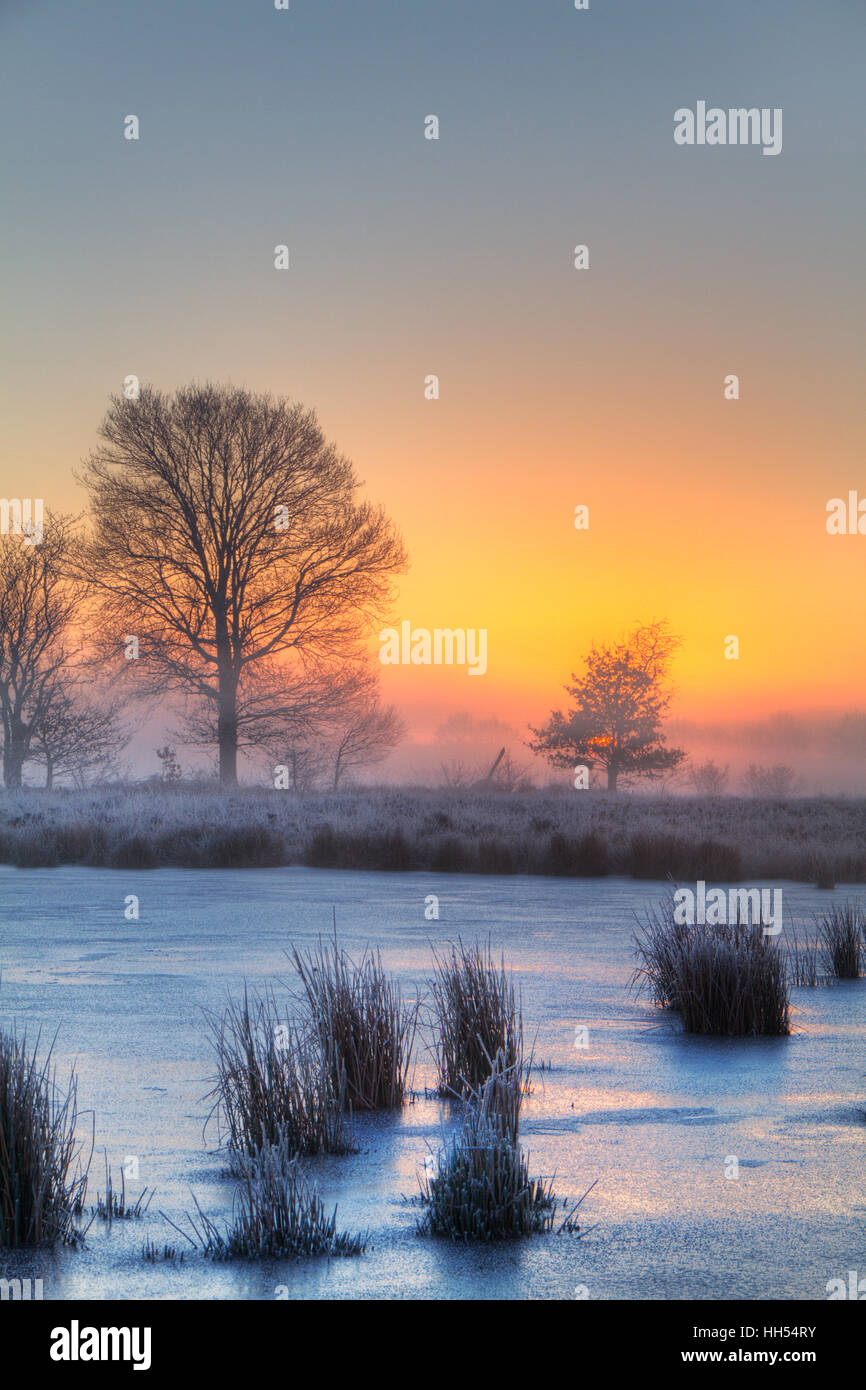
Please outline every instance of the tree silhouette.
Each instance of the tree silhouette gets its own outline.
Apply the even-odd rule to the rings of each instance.
[[[564,686],[574,703],[568,712],[554,711],[545,727],[530,730],[536,737],[528,745],[558,767],[586,766],[606,771],[608,790],[615,793],[620,776],[660,777],[676,768],[686,756],[684,750],[667,748],[661,726],[671,698],[665,686],[668,664],[680,640],[669,633],[666,623],[657,622],[636,627],[625,641],[606,646],[594,646],[586,659],[585,674],[571,676],[574,684]]]
[[[381,509],[355,499],[359,484],[351,463],[326,442],[314,413],[294,404],[230,387],[192,385],[169,397],[148,386],[135,401],[114,396],[100,431],[101,443],[86,464],[82,479],[90,491],[92,526],[84,569],[99,594],[99,621],[119,662],[124,635],[138,636],[139,660],[126,663],[142,691],[161,696],[175,690],[215,710],[221,783],[232,786],[237,780],[239,688],[292,652],[324,661],[355,645],[388,604],[391,578],[406,563],[402,544]]]
[[[328,742],[333,772],[332,790],[337,791],[343,777],[354,769],[371,766],[385,759],[390,751],[405,738],[407,731],[394,706],[384,706],[374,696],[359,701],[337,724]]]
[[[71,777],[75,785],[84,785],[89,777],[108,773],[121,749],[129,740],[129,731],[122,725],[118,710],[85,699],[80,691],[83,681],[79,678],[56,684],[50,689],[34,724],[33,737],[29,752],[30,761],[45,766],[45,787],[50,790],[59,776]]]
[[[68,577],[76,546],[73,519],[49,513],[41,542],[31,546],[14,535],[0,536],[0,715],[3,737],[3,770],[5,787],[15,789],[21,787],[23,767],[30,757],[41,722],[56,708],[76,654],[74,619],[83,601],[83,587]]]

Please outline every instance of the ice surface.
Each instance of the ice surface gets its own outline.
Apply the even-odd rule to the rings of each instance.
[[[866,1267],[866,1045],[866,980],[795,992],[794,1035],[784,1040],[721,1040],[684,1037],[674,1018],[629,995],[634,917],[664,892],[661,885],[623,881],[333,872],[304,869],[115,871],[78,868],[0,870],[0,1021],[51,1037],[60,1024],[56,1053],[62,1073],[75,1060],[81,1107],[96,1111],[96,1144],[89,1199],[104,1185],[102,1147],[118,1175],[127,1154],[139,1159],[140,1182],[158,1190],[145,1220],[92,1225],[83,1251],[0,1252],[0,1274],[44,1279],[44,1298],[274,1298],[280,1285],[293,1297],[572,1298],[580,1285],[591,1299],[827,1298],[826,1281]],[[416,1193],[419,1167],[457,1120],[450,1106],[431,1099],[356,1123],[360,1154],[308,1163],[341,1226],[370,1229],[372,1246],[362,1258],[214,1265],[190,1251],[181,1267],[144,1263],[143,1239],[182,1244],[157,1210],[180,1222],[194,1192],[210,1215],[229,1214],[233,1191],[211,1130],[201,1138],[214,1066],[201,1010],[220,1008],[229,989],[291,978],[284,951],[330,931],[334,907],[341,943],[354,953],[374,943],[409,994],[424,987],[432,943],[488,935],[518,974],[529,1042],[554,1069],[539,1074],[521,1126],[534,1172],[555,1173],[558,1193],[577,1197],[598,1178],[582,1209],[594,1230],[584,1238],[551,1235],[497,1247],[465,1248],[415,1235],[416,1209],[402,1199]],[[786,925],[859,891],[784,885]],[[138,922],[123,918],[128,893],[141,899]],[[425,921],[425,896],[439,896],[440,919]],[[433,1079],[422,1048],[416,1086]],[[738,1157],[739,1179],[725,1178],[728,1156]],[[588,1027],[588,1049],[574,1047],[577,1027]]]

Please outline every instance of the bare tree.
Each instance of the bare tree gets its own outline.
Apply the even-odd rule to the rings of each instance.
[[[253,678],[290,652],[327,662],[356,643],[388,603],[392,576],[406,564],[402,544],[382,510],[355,499],[359,485],[350,462],[325,440],[314,413],[294,404],[230,387],[207,385],[182,388],[172,398],[146,387],[136,402],[114,396],[100,431],[102,442],[85,467],[83,479],[90,492],[93,525],[85,566],[99,592],[101,615],[118,653],[125,634],[138,637],[139,661],[126,664],[141,677],[141,687],[163,696],[171,690],[199,699],[215,710],[221,784],[236,784],[239,735],[239,691],[252,698]]]
[[[795,777],[794,769],[783,765],[775,765],[768,767],[762,765],[750,764],[744,780],[747,792],[754,797],[786,797],[792,794]]]
[[[297,738],[281,750],[282,765],[288,769],[289,789],[297,793],[310,792],[326,771],[326,752],[319,738]]]
[[[6,788],[20,788],[24,765],[30,756],[36,734],[57,696],[77,652],[73,639],[73,621],[83,601],[83,585],[70,579],[68,571],[76,546],[73,519],[49,514],[40,543],[31,545],[12,535],[0,536],[0,714],[3,731],[3,772]]]
[[[686,756],[682,750],[666,748],[661,726],[671,698],[664,685],[669,661],[679,642],[663,622],[636,627],[626,640],[607,646],[594,646],[587,657],[585,675],[572,677],[574,685],[564,687],[575,703],[569,712],[554,711],[544,728],[530,730],[536,737],[527,745],[558,767],[602,768],[606,772],[608,790],[615,793],[620,775],[657,778],[675,769]]]
[[[383,760],[393,748],[405,738],[407,729],[393,706],[382,707],[376,698],[362,700],[339,721],[329,741],[329,745],[333,768],[333,791],[338,790],[341,779],[353,769],[370,766]]]
[[[105,775],[129,737],[128,731],[122,726],[118,712],[83,699],[73,687],[55,683],[34,722],[33,733],[29,754],[31,760],[44,766],[46,771],[45,789],[50,789],[58,776],[70,776],[77,785],[83,785],[91,775]]]
[[[688,782],[697,793],[708,795],[720,795],[724,793],[729,780],[729,766],[720,767],[711,759],[702,764],[692,766],[688,771]]]
[[[440,763],[441,785],[449,790],[466,788],[477,778],[478,772],[461,759]]]
[[[502,749],[502,758],[498,758],[494,766],[478,786],[496,792],[512,793],[532,790],[534,786],[530,772],[526,764],[517,762],[507,749]]]

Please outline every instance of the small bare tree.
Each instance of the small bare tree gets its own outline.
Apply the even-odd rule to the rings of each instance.
[[[3,772],[6,788],[20,789],[24,767],[31,754],[40,722],[48,718],[53,701],[57,709],[58,693],[71,670],[77,651],[72,624],[83,603],[84,585],[70,578],[69,569],[76,551],[74,519],[48,513],[41,541],[33,546],[13,535],[0,536],[0,713],[3,735]]]
[[[407,729],[393,706],[382,707],[377,698],[368,698],[360,702],[341,719],[337,719],[335,728],[328,741],[333,769],[333,790],[337,791],[344,776],[353,770],[379,763],[406,737]]]
[[[45,767],[46,778],[45,787],[50,790],[58,777],[70,777],[76,785],[81,786],[94,776],[104,776],[112,766],[119,752],[129,740],[129,732],[123,727],[117,711],[85,700],[75,688],[56,684],[48,693],[42,709],[35,720],[29,756],[32,761]]]
[[[440,764],[441,786],[450,790],[467,788],[477,777],[477,772],[462,759],[454,759]]]
[[[288,771],[289,789],[297,793],[305,793],[314,789],[317,783],[326,771],[326,756],[320,740],[298,738],[282,749],[279,755]]]
[[[692,766],[688,772],[687,779],[689,783],[696,792],[703,795],[720,795],[724,793],[729,780],[729,766],[720,767],[712,759],[701,764]]]
[[[795,769],[782,765],[767,766],[751,764],[744,779],[747,792],[753,797],[774,798],[788,797],[792,794],[795,777]]]

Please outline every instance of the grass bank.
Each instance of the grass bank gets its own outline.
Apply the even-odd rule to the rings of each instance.
[[[390,789],[298,796],[285,792],[248,788],[228,795],[180,787],[163,791],[138,787],[93,791],[19,792],[0,796],[0,862],[26,868],[66,864],[139,869],[170,866],[227,868],[296,865],[329,868],[571,876],[623,875],[644,879],[736,881],[783,878],[829,886],[866,882],[866,800],[850,798],[755,799],[731,797],[617,796],[589,792],[500,794]]]

